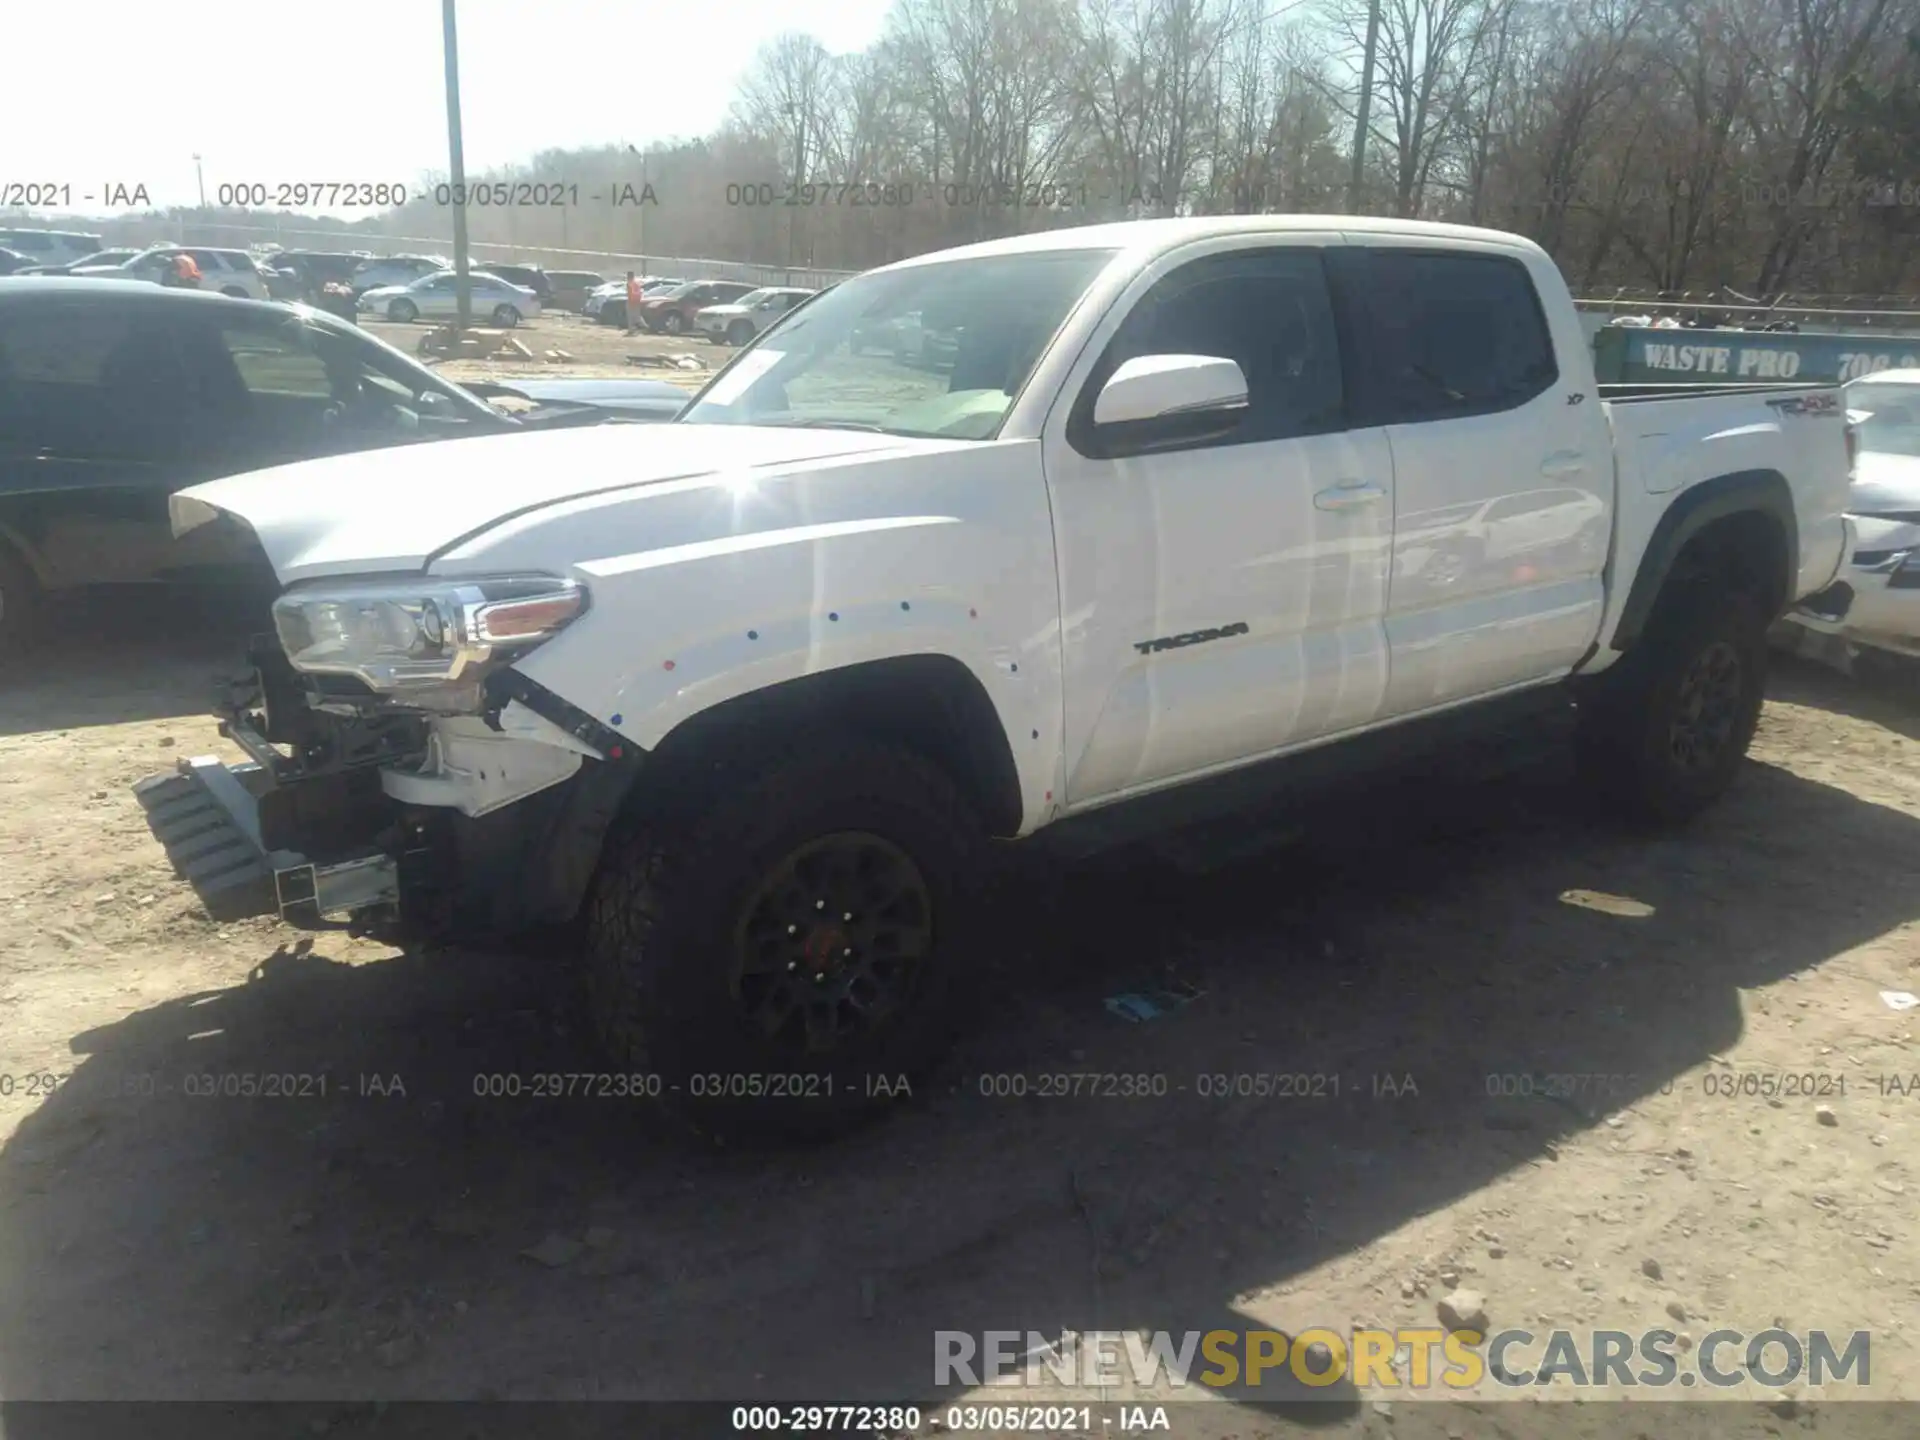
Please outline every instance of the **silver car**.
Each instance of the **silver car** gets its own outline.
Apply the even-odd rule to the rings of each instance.
[[[453,261],[441,256],[400,255],[365,258],[353,271],[349,283],[356,295],[371,289],[406,285],[429,275],[453,268]]]
[[[359,311],[404,324],[420,318],[453,319],[458,317],[457,273],[448,269],[405,285],[384,286],[361,293],[356,304]],[[542,305],[536,292],[483,272],[470,272],[471,312],[476,319],[484,317],[504,329],[540,315]]]

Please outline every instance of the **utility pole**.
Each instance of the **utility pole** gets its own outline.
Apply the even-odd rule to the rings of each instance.
[[[1358,103],[1348,200],[1348,213],[1359,213],[1364,171],[1366,141],[1370,122],[1370,103],[1376,59],[1381,0],[1369,0],[1368,19],[1365,35],[1361,84]]]
[[[192,158],[196,167],[196,176],[198,185],[199,203],[200,207],[203,211],[207,204],[205,195],[204,178],[202,167],[202,156],[198,153],[193,153]]]
[[[466,206],[458,74],[455,0],[442,0],[444,54],[450,159],[451,198],[455,201],[452,220],[457,302],[458,330],[464,334],[471,322],[471,291],[469,273]]]

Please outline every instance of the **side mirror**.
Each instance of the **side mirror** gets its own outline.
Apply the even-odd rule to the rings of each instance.
[[[1205,415],[1237,423],[1249,400],[1245,376],[1236,361],[1227,358],[1178,354],[1139,356],[1122,364],[1103,387],[1095,403],[1093,422],[1098,428]]]

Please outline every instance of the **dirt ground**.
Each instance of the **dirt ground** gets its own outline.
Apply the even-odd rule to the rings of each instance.
[[[1752,763],[1729,801],[1681,836],[1646,840],[1584,818],[1554,763],[1494,781],[1464,770],[1367,793],[1300,844],[1194,869],[1137,854],[1020,880],[978,977],[988,1012],[937,1087],[877,1127],[825,1149],[735,1151],[703,1145],[630,1101],[481,1098],[475,1076],[593,1069],[566,961],[459,952],[412,954],[263,921],[214,926],[170,872],[127,787],[184,755],[228,752],[203,711],[232,636],[213,620],[148,610],[86,617],[58,657],[0,682],[0,1077],[0,1376],[4,1398],[290,1398],[339,1403],[385,1398],[634,1398],[949,1402],[932,1384],[933,1331],[1434,1325],[1436,1299],[1455,1283],[1482,1292],[1492,1327],[1872,1331],[1872,1399],[1920,1399],[1920,1258],[1913,1220],[1920,1099],[1882,1081],[1914,1073],[1917,1012],[1891,1009],[1880,993],[1920,990],[1920,709],[1910,693],[1781,659]],[[1300,1396],[1272,1382],[1181,1411],[1176,1434],[1533,1435],[1546,1433],[1490,1385],[1475,1418],[1395,1392],[1316,1391],[1313,1415],[1260,1413],[1251,1402]],[[1603,1424],[1645,1409],[1587,1401],[1585,1434],[1861,1434],[1860,1411],[1800,1387],[1778,1407],[1688,1406],[1697,1427]],[[996,1099],[984,1077],[1068,1071],[1167,1076],[1162,1098]],[[1339,1098],[1205,1100],[1197,1076],[1276,1071],[1343,1076]],[[1102,1000],[1173,978],[1203,992],[1173,1014],[1129,1024]],[[325,1096],[222,1096],[221,1076],[325,1076]],[[1831,1098],[1743,1094],[1737,1076],[1835,1076]],[[1519,1075],[1612,1076],[1559,1099],[1499,1097]]]
[[[627,335],[622,327],[602,325],[576,313],[550,312],[515,329],[514,335],[539,359],[454,360],[437,363],[433,368],[453,380],[482,379],[511,384],[515,377],[545,376],[639,378],[662,379],[695,390],[736,353],[733,348],[690,336]],[[362,321],[362,329],[418,358],[419,342],[434,326],[422,321],[408,325]],[[661,360],[690,355],[705,368],[689,370],[671,366],[631,364],[629,355]],[[551,361],[545,358],[547,351],[562,351],[567,358]]]

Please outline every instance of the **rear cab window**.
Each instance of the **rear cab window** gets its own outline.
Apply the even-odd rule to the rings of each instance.
[[[1342,248],[1328,253],[1355,341],[1354,389],[1367,424],[1422,423],[1517,409],[1550,388],[1560,378],[1550,332],[1533,280],[1523,263],[1509,256],[1413,248]]]

